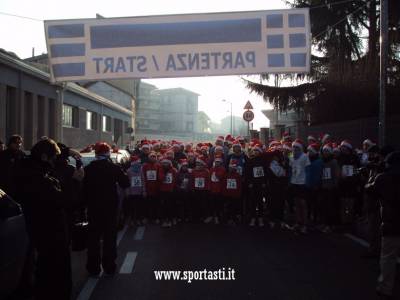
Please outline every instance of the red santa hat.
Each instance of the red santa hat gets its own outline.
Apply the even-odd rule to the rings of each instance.
[[[279,145],[281,145],[281,143],[279,141],[273,140],[269,143],[269,148],[275,147]]]
[[[229,165],[230,168],[237,168],[239,164],[239,161],[236,159],[231,159]]]
[[[317,142],[317,140],[314,136],[310,135],[307,137],[307,140],[310,142]]]
[[[302,140],[298,139],[297,139],[292,143],[292,147],[297,147],[301,149],[302,151],[304,148],[304,142]]]
[[[263,151],[262,146],[260,144],[256,144],[255,146],[254,144],[253,150],[259,151],[261,154]]]
[[[188,160],[186,159],[180,159],[179,161],[179,165],[183,166],[184,165],[188,165]]]
[[[170,158],[165,156],[161,158],[160,162],[163,164],[167,164],[172,165],[172,162]]]
[[[198,156],[196,159],[196,163],[202,164],[204,166],[208,165],[207,164],[206,160],[204,156]]]
[[[367,139],[363,141],[363,145],[366,145],[367,147],[368,150],[369,148],[376,145],[376,143],[369,139]]]
[[[134,156],[131,156],[131,162],[134,163],[140,162],[140,157],[136,155],[132,155]]]
[[[332,138],[331,137],[330,134],[323,134],[321,138],[321,140],[322,144],[326,144],[328,139]]]
[[[319,152],[319,148],[320,148],[319,144],[315,143],[311,144],[307,147],[307,149],[308,151],[313,153],[316,154]]]
[[[224,137],[222,136],[218,136],[216,140],[216,141],[220,141],[223,142],[224,141]]]
[[[233,142],[233,146],[231,147],[240,147],[241,149],[241,145],[239,140],[238,139]]]
[[[324,152],[327,152],[332,154],[333,152],[333,147],[332,143],[327,143],[329,144],[325,144],[322,149]]]
[[[222,162],[223,160],[223,159],[222,155],[218,154],[216,155],[215,156],[214,161],[218,161]]]
[[[285,141],[290,141],[291,139],[289,132],[284,132],[282,136],[282,139]]]
[[[282,149],[288,151],[292,151],[292,147],[290,142],[286,142],[284,143],[283,144]]]
[[[347,140],[343,140],[340,145],[342,147],[346,147],[351,150],[353,149],[353,147],[351,143]]]

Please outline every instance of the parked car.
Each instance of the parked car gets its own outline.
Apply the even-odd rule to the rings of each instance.
[[[28,249],[28,237],[25,226],[25,220],[20,207],[16,202],[11,199],[7,194],[0,190],[0,271],[0,299],[6,299],[17,288],[22,272]]]

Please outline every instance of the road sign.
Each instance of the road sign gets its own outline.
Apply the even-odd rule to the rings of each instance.
[[[251,105],[250,101],[247,101],[246,105],[244,107],[245,110],[252,110],[253,108],[252,103]]]
[[[45,31],[50,67],[51,78],[53,82],[126,78],[153,78],[271,73],[309,73],[311,41],[309,13],[309,8],[279,10],[218,13],[116,18],[59,20],[45,21]]]
[[[248,122],[251,122],[254,118],[254,113],[252,111],[248,110],[244,112],[243,115],[243,119]]]

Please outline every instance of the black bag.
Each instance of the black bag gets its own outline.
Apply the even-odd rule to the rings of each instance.
[[[88,230],[88,222],[81,222],[79,223],[75,223],[72,228],[71,239],[71,247],[72,251],[82,251],[86,249],[87,248]]]

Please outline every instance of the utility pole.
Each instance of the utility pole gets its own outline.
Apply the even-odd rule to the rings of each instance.
[[[379,118],[379,144],[381,147],[385,145],[386,141],[386,93],[387,75],[388,53],[388,0],[380,0],[380,81],[379,88],[380,86]]]

